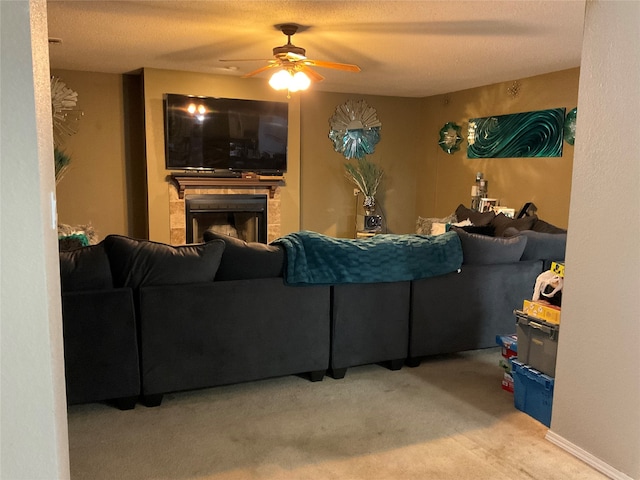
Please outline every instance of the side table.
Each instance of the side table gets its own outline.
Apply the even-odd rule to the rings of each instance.
[[[359,239],[370,238],[380,233],[379,231],[360,230],[356,232],[356,239]]]

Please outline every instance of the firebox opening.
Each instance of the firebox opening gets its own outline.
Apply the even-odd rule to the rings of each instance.
[[[206,230],[210,229],[218,233],[229,235],[248,242],[256,242],[267,243],[267,195],[212,194],[187,196],[185,200],[186,228],[186,243],[197,243],[203,241],[203,234]]]

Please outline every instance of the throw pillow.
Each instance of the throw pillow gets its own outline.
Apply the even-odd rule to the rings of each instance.
[[[457,222],[457,218],[455,214],[452,214],[448,216],[443,218],[434,218],[436,217],[427,218],[419,216],[416,222],[416,234],[427,235],[433,235],[433,223],[440,223],[449,224]]]
[[[468,233],[479,234],[493,237],[495,233],[495,227],[491,225],[476,226],[474,225],[469,225],[460,227],[458,227]]]
[[[457,208],[455,212],[456,217],[459,222],[468,219],[471,221],[474,226],[482,226],[489,225],[495,216],[495,213],[492,211],[482,213],[470,209],[461,204]]]
[[[526,230],[520,234],[527,237],[527,243],[521,258],[521,260],[542,260],[563,261],[565,258],[565,253],[567,233],[547,233],[530,230]]]
[[[63,251],[59,253],[61,285],[62,292],[94,290],[113,288],[113,282],[108,258],[103,244],[100,243],[96,245],[83,247],[68,251]]]
[[[450,227],[451,224],[447,222],[433,222],[431,228],[431,235],[441,235],[447,232]]]
[[[517,219],[510,218],[501,213],[491,221],[491,225],[495,228],[495,237],[503,237],[505,232],[509,228],[514,228],[520,231],[526,230],[530,230],[537,218],[536,216],[528,216]]]
[[[225,245],[223,241],[213,241],[202,244],[175,246],[144,240],[138,240],[123,236],[115,235],[109,235],[103,241],[110,262],[114,283],[117,287],[128,287],[137,288],[142,286],[183,284],[209,282],[213,282],[219,266]]]
[[[285,257],[284,249],[280,246],[268,245],[256,242],[248,242],[229,236],[208,230],[203,233],[203,238],[206,242],[213,241],[223,241],[226,245],[215,280],[232,280],[262,278],[282,277]]]
[[[461,241],[463,253],[463,264],[475,264],[479,265],[511,263],[519,261],[525,248],[527,241],[527,237],[521,235],[508,238],[489,237],[489,236],[465,232],[466,231],[453,227]]]
[[[509,227],[505,229],[502,236],[505,237],[509,237],[517,235],[519,235],[521,232],[517,229],[513,227]]]

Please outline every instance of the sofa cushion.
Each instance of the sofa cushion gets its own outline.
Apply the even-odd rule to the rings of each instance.
[[[466,232],[453,226],[453,229],[460,237],[463,253],[463,264],[475,264],[479,265],[488,264],[498,264],[518,262],[520,259],[527,243],[527,237],[520,235],[508,238],[494,237]]]
[[[137,288],[142,286],[183,284],[207,282],[213,282],[218,269],[225,246],[224,242],[218,240],[201,244],[175,246],[144,240],[138,240],[123,236],[115,235],[109,235],[103,241],[108,255],[115,286]]]
[[[522,255],[521,260],[544,260],[563,261],[565,258],[565,253],[567,233],[550,233],[538,232],[531,230],[526,230],[518,233],[527,238],[527,243]]]
[[[455,212],[456,217],[459,222],[469,219],[474,226],[480,226],[489,225],[495,216],[495,213],[492,211],[482,213],[470,209],[461,204],[457,208]]]
[[[103,243],[95,245],[83,247],[68,251],[59,252],[61,284],[61,288],[63,292],[107,289],[113,288],[113,282],[108,258]]]
[[[520,231],[526,230],[530,230],[533,225],[537,220],[537,216],[527,216],[517,219],[512,218],[500,213],[491,221],[491,225],[495,228],[494,236],[499,237],[504,236],[504,233],[507,228],[514,228]]]
[[[203,234],[203,240],[208,241],[223,241],[226,245],[215,280],[233,280],[263,278],[282,277],[285,255],[283,247],[255,242],[248,242],[226,235],[207,230]]]

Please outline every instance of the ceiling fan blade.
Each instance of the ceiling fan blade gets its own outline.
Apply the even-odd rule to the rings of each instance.
[[[340,70],[352,72],[359,72],[362,70],[357,65],[340,63],[326,61],[306,59],[302,61],[305,65],[318,67],[335,69]]]
[[[262,67],[258,69],[248,73],[241,76],[241,78],[248,78],[263,72],[267,70],[276,66],[278,64],[274,63]]]
[[[312,69],[307,66],[304,66],[301,70],[305,72],[313,82],[321,82],[326,77],[324,77],[320,74],[316,72]]]

